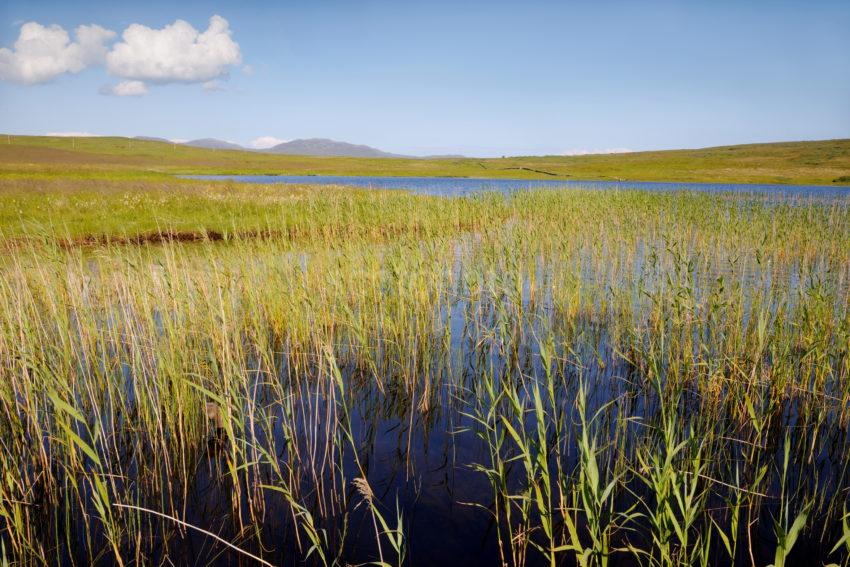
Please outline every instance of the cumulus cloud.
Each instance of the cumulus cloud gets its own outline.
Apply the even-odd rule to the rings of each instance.
[[[228,21],[221,16],[215,15],[210,18],[207,30],[201,33],[186,21],[177,20],[161,29],[154,29],[135,23],[124,30],[121,41],[115,44],[106,57],[106,67],[111,74],[125,79],[163,84],[176,82],[191,83],[206,83],[227,75],[230,66],[241,64],[242,59],[239,45],[232,39]]]
[[[66,30],[57,25],[44,26],[36,22],[29,22],[22,25],[18,37],[12,48],[0,48],[0,80],[29,85],[47,82],[64,73],[77,73],[91,65],[103,63],[108,50],[105,44],[116,36],[115,32],[96,25],[81,25],[75,29],[75,41],[71,41],[70,36]]]
[[[144,82],[135,80],[130,80],[126,81],[122,81],[116,85],[106,85],[100,88],[100,94],[119,96],[140,96],[147,94],[148,90],[147,86]]]
[[[600,154],[608,154],[631,153],[633,150],[626,148],[608,148],[606,149],[573,149],[564,151],[562,155],[569,156],[593,155]]]
[[[271,136],[262,136],[251,140],[248,144],[248,146],[255,149],[267,149],[275,146],[282,143],[286,142],[288,140],[279,139],[275,137]]]
[[[115,32],[96,25],[83,25],[76,28],[73,42],[67,31],[58,25],[46,26],[36,22],[22,24],[18,38],[11,48],[0,48],[0,80],[29,85],[47,82],[64,73],[77,73],[90,66],[104,65],[110,74],[124,80],[116,85],[101,88],[100,93],[121,96],[139,96],[147,94],[149,84],[184,83],[200,83],[206,91],[224,90],[220,79],[226,79],[230,68],[242,64],[239,44],[233,40],[228,21],[221,16],[213,15],[205,31],[200,31],[184,20],[178,20],[160,29],[155,29],[139,24],[132,24],[123,31],[120,40],[109,47],[117,36]]]

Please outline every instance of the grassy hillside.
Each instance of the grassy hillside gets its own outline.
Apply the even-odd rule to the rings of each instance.
[[[728,146],[691,150],[675,150],[606,155],[521,157],[486,159],[434,159],[312,157],[277,155],[243,151],[202,149],[160,142],[115,137],[77,138],[2,135],[0,139],[0,175],[7,177],[43,177],[126,178],[155,177],[177,173],[316,174],[407,176],[438,176],[599,180],[619,180],[818,184],[850,184],[850,139],[838,140]]]

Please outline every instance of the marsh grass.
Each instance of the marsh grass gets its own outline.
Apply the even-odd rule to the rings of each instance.
[[[78,198],[124,199],[107,186],[23,196],[29,208],[48,203],[57,216],[41,226],[5,220],[0,291],[0,535],[4,558],[20,564],[139,564],[157,560],[188,561],[187,542],[201,542],[207,560],[241,555],[192,528],[204,530],[265,561],[415,563],[424,554],[415,501],[445,499],[475,515],[467,530],[486,541],[481,553],[505,565],[607,565],[626,558],[651,565],[788,564],[796,551],[846,565],[850,398],[850,211],[847,201],[784,201],[761,197],[564,190],[446,199],[344,190],[268,189],[248,199],[241,188],[188,186],[186,195],[167,195],[158,189],[138,195],[141,209],[128,207],[100,224],[93,215],[61,221]],[[270,229],[266,237],[127,245],[132,235],[180,222],[189,230]],[[428,493],[426,455],[444,442],[451,494]],[[195,209],[198,220],[170,220],[165,211]],[[446,517],[421,512],[437,535]],[[148,215],[125,223],[135,209]]]

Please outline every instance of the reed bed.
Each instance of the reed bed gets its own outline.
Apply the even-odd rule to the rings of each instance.
[[[766,197],[569,189],[445,199],[388,192],[303,192],[296,206],[263,210],[263,236],[237,228],[221,241],[132,240],[131,233],[70,231],[60,223],[6,231],[0,270],[0,561],[21,565],[190,563],[427,564],[454,560],[506,565],[788,565],[806,560],[847,565],[850,555],[850,200],[782,200]]]

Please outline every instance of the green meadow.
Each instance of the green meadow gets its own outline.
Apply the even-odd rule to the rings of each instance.
[[[569,188],[447,198],[334,186],[252,185],[177,179],[175,173],[256,173],[527,177],[609,179],[833,184],[850,172],[850,141],[807,142],[603,156],[447,160],[310,158],[196,149],[138,140],[12,136],[0,150],[0,565],[193,564],[425,565],[443,558],[519,567],[539,565],[850,565],[850,197],[784,199],[779,196]]]
[[[678,150],[605,155],[443,159],[407,159],[286,156],[244,151],[202,149],[166,143],[125,138],[79,138],[0,135],[0,172],[6,175],[115,178],[143,176],[153,178],[169,173],[250,174],[422,176],[442,176],[486,178],[663,181],[805,184],[850,184],[850,140],[839,140],[743,145],[690,150]]]

